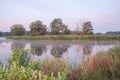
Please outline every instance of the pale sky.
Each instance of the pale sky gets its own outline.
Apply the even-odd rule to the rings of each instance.
[[[120,0],[0,0],[0,31],[10,31],[10,27],[14,24],[23,24],[23,26],[27,29],[25,30],[29,30],[29,24],[34,21],[36,20],[40,20],[49,27],[50,22],[55,18],[60,18],[62,19],[64,24],[68,25],[71,30],[75,30],[76,26],[76,22],[83,21],[91,21],[94,29],[94,32],[102,32],[104,33],[108,31],[120,31]]]

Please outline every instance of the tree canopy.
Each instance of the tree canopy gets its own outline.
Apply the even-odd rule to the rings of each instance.
[[[43,24],[42,21],[38,20],[36,21],[31,23],[30,26],[30,32],[32,36],[36,36],[45,34],[47,30],[46,25]]]
[[[93,27],[90,21],[85,22],[83,23],[82,32],[84,35],[89,35],[93,34]]]
[[[51,34],[55,34],[56,35],[61,33],[65,34],[63,33],[68,34],[69,32],[69,31],[68,27],[64,24],[63,25],[62,19],[58,18],[56,18],[51,22],[50,26],[51,30]]]
[[[33,22],[31,22],[30,26],[29,24],[30,31],[25,31],[25,27],[24,29],[23,25],[19,24],[16,24],[12,25],[11,30],[10,28],[11,34],[11,35],[16,36],[21,36],[26,34],[27,35],[36,36],[43,35],[47,34],[46,35],[54,34],[52,35],[70,34],[86,35],[90,35],[94,34],[93,29],[93,27],[90,21],[82,22],[78,23],[80,24],[76,23],[77,26],[76,31],[71,31],[69,30],[67,25],[66,25],[61,21],[63,20],[59,18],[55,18],[50,24],[50,28],[48,32],[47,29],[46,25],[45,25],[41,22],[43,21],[37,20]],[[3,34],[1,33],[0,33],[1,36]]]
[[[23,25],[19,24],[16,24],[12,25],[12,26],[10,30],[11,31],[11,35],[16,36],[23,36],[25,33],[25,27],[24,29]]]

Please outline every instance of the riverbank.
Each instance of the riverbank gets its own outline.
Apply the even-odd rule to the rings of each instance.
[[[9,80],[119,80],[120,78],[120,46],[116,46],[106,52],[99,52],[96,56],[90,57],[90,60],[88,61],[83,61],[77,68],[73,69],[72,70],[70,65],[68,65],[68,62],[60,59],[58,58],[56,58],[51,61],[50,62],[49,58],[42,61],[35,60],[33,55],[32,57],[31,54],[32,53],[30,50],[16,49],[8,60],[8,65],[6,66],[0,65],[0,80],[4,80],[3,79],[7,80],[11,79]]]
[[[6,37],[6,39],[19,40],[120,40],[120,36],[116,36],[106,35],[42,35],[40,36],[10,36]]]

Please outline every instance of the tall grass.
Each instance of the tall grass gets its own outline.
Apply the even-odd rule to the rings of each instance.
[[[42,62],[41,61],[37,61],[33,60],[33,55],[32,55],[30,50],[27,50],[17,49],[15,50],[14,50],[12,55],[11,56],[8,60],[9,64],[6,66],[1,66],[0,69],[0,80],[2,79],[3,80],[66,80],[66,76],[67,70],[68,68],[66,63],[65,65],[65,62],[61,60],[58,60],[56,59],[50,62],[51,61],[47,59]]]
[[[20,40],[120,40],[120,36],[116,36],[106,35],[42,35],[40,36],[12,36],[6,37],[7,39]]]
[[[117,46],[113,48],[106,52],[101,52],[99,53],[95,56],[91,57],[89,61],[84,61],[79,65],[80,66],[74,69],[71,69],[67,62],[63,60],[56,58],[53,60],[48,59],[50,58],[45,59],[44,61],[34,60],[32,53],[30,50],[24,50],[20,49],[14,50],[13,54],[11,56],[8,61],[10,63],[6,66],[1,66],[0,69],[0,80],[120,80],[120,46]]]
[[[73,70],[72,71],[68,76],[68,80],[70,79],[75,80],[120,80],[120,56],[119,58],[120,52],[120,46],[115,46],[117,47],[114,47],[108,51],[106,52],[101,52],[99,53],[95,56],[90,58],[89,62],[83,62],[77,69]]]

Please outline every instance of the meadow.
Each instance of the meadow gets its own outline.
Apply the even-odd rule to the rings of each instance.
[[[120,40],[120,36],[104,35],[43,35],[39,36],[10,36],[6,37],[7,39],[20,40]]]

